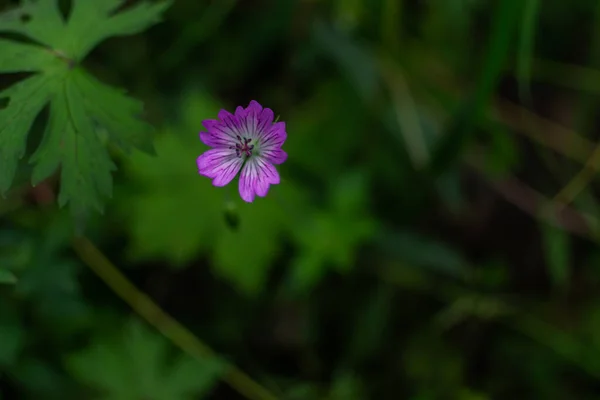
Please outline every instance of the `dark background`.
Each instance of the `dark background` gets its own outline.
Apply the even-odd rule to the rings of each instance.
[[[129,157],[116,152],[115,192],[103,216],[93,214],[86,227],[86,236],[140,289],[211,348],[282,399],[600,399],[600,259],[595,146],[598,139],[598,95],[600,91],[600,7],[598,1],[470,0],[176,0],[160,24],[139,35],[109,39],[96,48],[82,65],[104,82],[125,89],[145,103],[148,118],[156,128],[156,158],[136,152]],[[210,357],[195,363],[138,317],[73,251],[70,241],[71,218],[53,200],[59,184],[57,176],[36,187],[19,185],[0,204],[0,267],[8,267],[19,281],[0,287],[0,397],[31,399],[232,399],[245,398],[230,387],[223,363]],[[212,187],[209,179],[198,175],[195,160],[206,148],[197,138],[203,121],[255,99],[287,123],[289,160],[279,167],[283,182],[250,205],[240,201],[236,181],[224,189]]]

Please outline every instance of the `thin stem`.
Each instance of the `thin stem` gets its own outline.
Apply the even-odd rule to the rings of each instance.
[[[170,316],[157,305],[145,294],[135,287],[104,255],[96,246],[85,237],[75,237],[72,241],[73,248],[82,260],[86,264],[121,298],[138,314],[146,320],[166,337],[185,352],[198,359],[204,359],[208,357],[215,357],[216,353],[181,324]],[[236,367],[231,365],[223,378],[226,383],[246,398],[252,400],[276,400],[277,397]]]
[[[554,197],[554,201],[561,208],[565,207],[575,199],[588,185],[592,180],[596,174],[600,165],[600,145],[598,145],[584,166]]]
[[[586,162],[584,166],[560,191],[554,198],[554,202],[561,203],[561,207],[565,207],[584,191],[595,176],[600,166],[600,144],[597,144],[593,152]],[[594,66],[600,65],[600,29],[596,28],[593,35],[590,62]],[[582,118],[585,123],[586,114],[590,114],[594,116],[593,111],[595,108],[595,98],[586,95],[585,109],[582,114]],[[595,22],[600,21],[600,4],[596,9]]]
[[[531,105],[531,85],[532,57],[534,52],[535,40],[535,34],[537,18],[540,6],[539,0],[527,0],[523,10],[521,25],[522,29],[520,34],[519,47],[517,62],[517,74],[519,89],[519,96],[522,102]]]
[[[406,283],[397,276],[397,268],[393,270],[385,268],[374,269],[374,274],[384,281],[406,290],[416,290],[439,300],[444,303],[456,304],[460,301],[476,301],[481,305],[488,304],[496,311],[493,315],[498,322],[548,348],[561,357],[577,366],[594,378],[600,377],[600,371],[593,362],[597,357],[597,349],[583,345],[559,327],[538,317],[529,311],[537,304],[533,303],[523,303],[521,298],[509,300],[498,296],[483,295],[469,288],[462,287],[458,284],[441,281],[434,285],[421,285],[416,287]],[[413,269],[411,266],[405,265],[404,268]],[[592,356],[586,357],[589,353]]]
[[[537,191],[513,177],[506,178],[501,180],[489,180],[486,175],[483,165],[483,160],[485,156],[485,152],[482,148],[477,151],[470,154],[467,159],[467,163],[489,183],[494,190],[509,202],[534,218],[557,226],[564,230],[590,240],[597,241],[598,237],[595,235],[599,221],[592,215],[581,212],[568,206],[562,207],[553,200],[549,199],[541,193]]]

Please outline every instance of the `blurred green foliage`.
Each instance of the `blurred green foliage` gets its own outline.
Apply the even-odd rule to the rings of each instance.
[[[204,365],[189,357],[179,356],[173,361],[168,359],[164,339],[146,330],[138,323],[129,323],[122,333],[122,337],[115,340],[104,333],[94,340],[91,347],[69,357],[66,361],[68,370],[72,371],[73,377],[103,392],[102,397],[108,399],[123,399],[150,398],[163,400],[170,399],[188,399],[206,396],[214,384],[219,372],[222,367],[218,362],[207,360]]]
[[[600,6],[593,0],[575,2],[444,0],[417,2],[402,0],[257,0],[250,1],[0,0],[0,188],[6,196],[0,199],[0,398],[47,399],[265,399],[264,388],[280,399],[441,399],[480,400],[501,398],[596,399],[600,392],[600,255],[596,172],[600,167],[597,112],[600,89]],[[195,159],[208,148],[198,140],[203,121],[254,99],[273,110],[286,125],[288,160],[278,168],[283,180],[251,205],[240,200],[236,182],[219,189],[197,173]],[[73,233],[84,233],[128,279],[171,316],[154,313],[146,297],[127,286],[116,287],[100,270],[81,254]],[[200,357],[187,332],[173,327],[172,316],[213,350]],[[149,326],[132,314],[150,309]]]

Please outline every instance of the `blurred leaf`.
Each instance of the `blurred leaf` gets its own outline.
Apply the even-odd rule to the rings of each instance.
[[[175,266],[184,266],[196,256],[208,253],[214,258],[214,272],[230,281],[238,289],[247,294],[256,294],[261,290],[272,262],[281,246],[282,235],[293,226],[294,213],[285,212],[281,202],[281,197],[296,210],[298,191],[287,182],[272,187],[268,196],[250,204],[242,202],[237,191],[237,179],[225,188],[213,187],[209,178],[198,175],[195,159],[206,149],[198,137],[202,119],[215,118],[219,107],[209,99],[198,93],[193,93],[185,99],[182,106],[184,122],[167,130],[156,139],[159,156],[152,158],[137,153],[127,160],[125,166],[131,180],[142,187],[138,192],[124,189],[121,205],[123,214],[130,222],[128,226],[132,236],[131,255],[137,259],[150,259],[156,257],[167,260]],[[237,229],[233,229],[226,219],[227,215],[234,213],[238,223]]]
[[[6,230],[0,230],[0,264],[4,270],[5,269],[16,272],[21,271],[29,266],[36,252],[36,241],[34,235],[28,235],[25,231],[5,229]]]
[[[537,17],[540,6],[540,0],[525,0],[525,5],[523,8],[523,14],[521,23],[521,27],[517,65],[517,74],[519,82],[519,95],[522,102],[531,102],[530,84],[532,69],[532,59],[534,52],[534,45]]]
[[[240,227],[235,231],[228,229],[222,229],[214,250],[217,272],[236,285],[238,289],[250,294],[259,293],[263,287],[272,261],[279,256],[282,246],[282,236],[293,228],[292,215],[287,214],[278,201],[282,195],[286,200],[294,195],[294,189],[289,187],[272,188],[269,198],[250,204],[244,203],[237,198],[240,220]],[[282,184],[289,185],[289,181]],[[223,227],[222,222],[219,227]]]
[[[593,131],[595,128],[596,111],[598,107],[598,96],[584,90],[579,95],[581,99],[581,106],[576,109],[577,114],[575,118],[575,131],[584,133]],[[578,77],[585,74],[583,71],[593,71],[594,74],[600,65],[600,3],[595,5],[594,16],[594,20],[592,24],[591,40],[587,68],[583,68],[579,67],[582,72],[577,74]],[[594,85],[589,84],[586,79],[579,79],[584,82],[584,88],[592,88]],[[565,82],[564,73],[559,73],[559,78],[554,81]],[[594,81],[598,81],[596,78]]]
[[[406,79],[403,69],[398,65],[384,58],[381,62],[381,71],[392,100],[388,111],[383,115],[384,121],[395,138],[404,148],[414,168],[421,169],[428,161],[432,141],[436,139],[437,131],[435,125],[431,123],[430,118],[426,118],[426,114],[421,112],[420,106],[414,97],[410,86]],[[427,121],[429,126],[425,127]]]
[[[21,322],[15,309],[11,308],[9,304],[4,304],[0,303],[0,370],[11,366],[16,362],[19,355],[25,344],[25,332],[22,327]]]
[[[337,79],[323,84],[315,89],[314,94],[306,101],[297,107],[290,116],[288,122],[288,138],[285,145],[289,155],[289,162],[297,165],[320,179],[335,179],[345,172],[349,155],[364,150],[364,143],[358,140],[349,140],[349,138],[360,136],[369,129],[369,121],[364,109],[348,84]]]
[[[552,351],[551,352],[539,355],[547,358],[553,353],[561,357],[573,365],[577,366],[589,374],[596,379],[600,378],[600,352],[595,348],[580,340],[578,336],[563,330],[546,322],[535,315],[521,314],[523,315],[517,315],[509,322],[512,327]]]
[[[355,313],[356,315],[353,332],[351,336],[351,340],[347,355],[349,359],[345,364],[354,366],[363,361],[371,355],[376,354],[381,344],[385,342],[384,332],[389,323],[391,315],[391,306],[394,293],[394,287],[386,284],[380,284],[373,293],[366,299],[364,308]]]
[[[78,278],[79,264],[70,259],[65,258],[61,254],[69,243],[72,232],[70,220],[67,215],[60,213],[56,217],[49,219],[44,228],[29,238],[33,243],[30,257],[19,273],[19,280],[15,287],[15,295],[32,302],[32,310],[38,318],[48,323],[52,330],[61,335],[69,335],[90,321],[92,316],[89,309],[81,295]]]
[[[303,252],[293,261],[290,282],[292,290],[302,292],[316,284],[329,266],[333,267],[340,273],[347,273],[354,263],[353,259],[359,246],[368,240],[375,234],[377,223],[369,214],[367,207],[367,183],[364,174],[356,172],[347,174],[341,178],[330,188],[329,197],[329,209],[325,212],[316,212],[312,218],[306,220],[294,229],[294,235],[298,243],[302,246]]]
[[[322,47],[326,55],[333,58],[340,66],[340,67],[350,81],[357,89],[359,94],[368,104],[372,102],[380,89],[381,84],[376,62],[375,58],[371,55],[365,47],[350,39],[346,34],[337,31],[328,26],[322,21],[315,22],[312,30],[312,34],[317,43]]]
[[[588,310],[586,310],[585,317],[582,321],[582,330],[585,337],[591,344],[594,348],[600,351],[600,304],[592,304]]]
[[[358,400],[365,399],[364,387],[363,386],[358,375],[349,371],[343,371],[336,374],[328,398],[332,400]]]
[[[34,358],[26,358],[20,362],[11,372],[12,376],[21,383],[25,391],[30,394],[31,398],[55,399],[59,400],[67,398],[68,389],[70,389],[70,383],[66,377],[60,373],[54,365]]]
[[[570,264],[571,250],[569,234],[562,229],[550,224],[542,224],[541,226],[544,248],[545,257],[548,267],[548,271],[554,286],[560,289],[565,289],[568,284],[570,268]]]
[[[447,60],[458,69],[462,69],[471,59],[468,53],[473,41],[469,39],[470,29],[473,23],[473,11],[480,1],[478,0],[455,0],[451,1],[436,1],[433,6],[427,8],[426,13],[421,23],[421,30],[428,45],[434,47],[436,51],[442,54],[445,60]]]
[[[126,0],[106,0],[99,2],[80,0],[74,0],[69,20],[64,35],[68,36],[77,35],[78,39],[64,49],[68,54],[72,54],[78,59],[86,54],[99,43],[110,37],[136,34],[143,31],[162,20],[162,14],[171,6],[171,1],[167,0],[156,2],[141,1],[121,12],[117,12],[126,2]],[[61,48],[61,46],[51,46],[55,48]]]
[[[483,114],[505,67],[505,62],[510,53],[514,31],[522,4],[522,0],[506,0],[498,3],[497,7],[493,14],[490,37],[483,63],[482,70],[473,93],[467,99],[463,104],[461,109],[455,115],[445,134],[434,151],[431,164],[431,170],[436,176],[446,170],[451,163],[462,155],[463,150],[471,141],[473,133]]]
[[[301,384],[294,384],[291,388],[287,390],[286,394],[283,398],[283,400],[311,400],[319,398],[319,390],[314,384],[306,383]]]
[[[384,250],[410,267],[424,268],[452,276],[464,278],[468,272],[468,263],[459,252],[448,245],[440,241],[408,231],[400,232],[393,232],[389,231],[384,233],[380,239],[380,242]]]
[[[9,366],[15,362],[19,353],[23,346],[23,335],[24,333],[20,326],[0,322],[0,366]]]
[[[334,4],[337,23],[340,28],[349,31],[353,30],[361,23],[361,18],[364,14],[364,7],[363,0],[336,0]]]
[[[414,333],[406,345],[403,355],[403,360],[404,370],[409,378],[419,387],[426,390],[432,394],[438,394],[433,398],[439,398],[438,396],[443,394],[452,393],[461,386],[463,371],[463,360],[454,348],[448,346],[438,334],[434,331],[426,330],[421,330]]]
[[[125,400],[149,398],[157,400],[176,400],[204,398],[212,388],[223,370],[224,364],[217,360],[209,360],[199,361],[182,355],[173,362],[169,362],[168,351],[164,338],[149,331],[141,324],[132,322],[126,328],[119,339],[109,340],[105,337],[98,337],[91,346],[77,354],[69,356],[66,360],[67,367],[78,381],[101,391],[105,399]]]
[[[465,388],[460,390],[458,395],[457,400],[491,400],[491,398],[486,395],[486,394],[478,392],[468,388]]]
[[[393,0],[384,0],[381,7],[380,14],[380,18],[378,22],[380,25],[380,32],[382,41],[388,51],[395,56],[396,56],[401,49],[401,45],[403,33],[402,24],[406,6],[401,2]]]
[[[442,330],[448,330],[470,318],[474,317],[480,319],[488,320],[505,316],[511,310],[501,301],[493,297],[489,296],[474,294],[469,294],[459,297],[436,315],[435,321]]]
[[[232,11],[238,0],[223,0],[216,2],[212,2],[208,4],[199,17],[194,13],[187,12],[184,17],[190,19],[182,23],[182,29],[178,31],[178,36],[169,47],[166,53],[161,56],[158,61],[162,68],[169,69],[177,67],[194,48],[215,33]],[[177,6],[185,3],[179,2],[174,5]]]
[[[24,271],[17,287],[17,293],[24,296],[33,297],[37,296],[41,299],[49,300],[54,296],[62,294],[75,294],[79,289],[75,272],[77,265],[71,262],[59,262],[55,259],[44,259],[32,264],[29,268]]]
[[[0,269],[0,284],[13,284],[17,282],[17,278],[16,277],[13,273],[9,271],[4,269]]]

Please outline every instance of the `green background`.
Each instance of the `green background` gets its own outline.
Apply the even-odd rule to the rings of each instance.
[[[600,266],[598,186],[594,177],[598,163],[600,68],[600,7],[597,1],[484,0],[175,0],[161,22],[139,34],[105,39],[81,64],[103,83],[120,88],[145,103],[145,117],[154,127],[155,156],[109,148],[115,165],[113,196],[104,200],[104,214],[92,212],[83,224],[85,234],[130,281],[216,353],[196,360],[146,323],[78,257],[71,240],[74,225],[83,226],[55,202],[61,184],[58,172],[34,187],[25,168],[0,206],[0,399],[244,399],[227,382],[230,362],[281,399],[458,399],[599,399],[600,393]],[[213,188],[209,179],[198,175],[195,159],[207,149],[198,139],[203,120],[256,99],[286,122],[288,160],[278,168],[283,181],[250,205],[240,200],[236,181],[224,188]],[[33,142],[43,135],[44,113],[32,128]],[[23,76],[3,73],[0,87],[7,87]],[[17,3],[3,0],[0,11]]]

